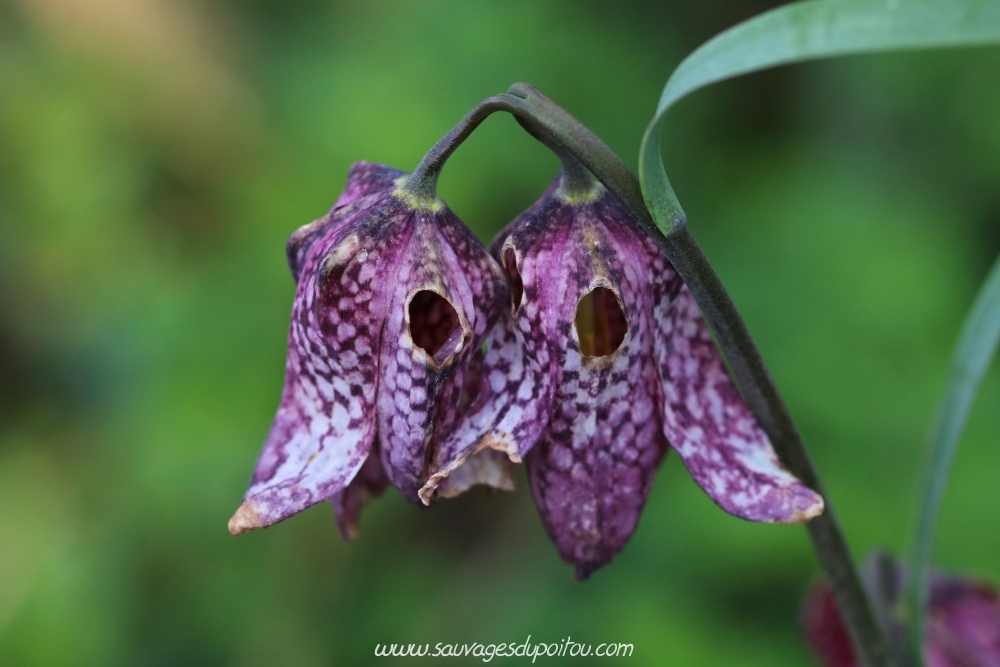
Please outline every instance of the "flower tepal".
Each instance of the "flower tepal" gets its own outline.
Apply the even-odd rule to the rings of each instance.
[[[934,571],[930,576],[926,634],[924,640],[924,656],[927,667],[1000,667],[1000,597],[993,587],[984,582]],[[804,634],[810,648],[822,667],[863,667],[853,647],[830,585],[825,579],[812,585],[803,603],[801,617]],[[903,619],[890,611],[897,609],[898,596],[905,573],[904,568],[891,561],[888,570],[889,586],[869,586],[873,590],[889,591],[890,597],[882,602],[890,612],[884,620],[891,639],[901,646],[905,633]],[[872,567],[867,567],[866,574],[872,574]]]
[[[451,455],[450,461],[438,461],[439,470],[462,461],[461,451],[474,452],[487,445],[526,454],[530,484],[544,523],[564,559],[575,564],[580,578],[611,560],[635,530],[657,466],[670,443],[703,490],[727,512],[752,521],[791,523],[804,521],[822,512],[823,499],[786,471],[731,380],[691,294],[660,249],[612,194],[594,180],[559,176],[540,201],[511,224],[494,242],[493,251],[508,273],[513,300],[509,318],[489,340],[483,374],[489,380],[467,421],[481,424],[480,432],[441,450]]]
[[[288,242],[288,260],[297,285],[291,320],[285,382],[277,414],[258,461],[245,500],[228,525],[233,535],[273,524],[316,503],[333,499],[344,536],[352,536],[361,502],[389,482],[416,503],[434,445],[455,424],[464,384],[488,329],[499,316],[507,293],[502,272],[471,232],[440,200],[417,197],[406,188],[406,173],[373,163],[355,163],[350,172],[346,189],[329,215],[296,231]],[[507,488],[510,480],[496,458],[470,463],[470,484],[482,481]]]

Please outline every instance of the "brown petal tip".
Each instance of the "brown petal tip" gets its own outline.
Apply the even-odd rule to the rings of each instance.
[[[265,527],[266,524],[258,512],[251,499],[247,499],[238,509],[228,523],[228,530],[234,536],[238,536],[246,532],[259,528]]]
[[[802,514],[802,522],[806,522],[822,514],[825,510],[825,502],[822,496],[817,493],[817,502]]]
[[[825,503],[823,497],[812,491],[814,498],[812,503],[797,511],[780,523],[793,524],[797,524],[806,523],[812,519],[822,514],[825,509]]]

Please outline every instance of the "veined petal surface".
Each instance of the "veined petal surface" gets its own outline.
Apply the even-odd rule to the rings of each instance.
[[[655,470],[667,447],[656,414],[658,386],[652,353],[647,280],[634,260],[637,250],[641,253],[642,236],[615,234],[620,208],[602,188],[595,186],[594,201],[578,203],[555,197],[558,209],[548,216],[548,234],[564,239],[559,260],[548,271],[556,271],[553,294],[559,296],[549,334],[553,358],[554,397],[549,421],[527,458],[529,479],[543,521],[564,559],[575,564],[578,578],[583,578],[612,559],[633,533],[650,490]]]
[[[386,193],[368,209],[357,213],[355,219],[311,245],[296,291],[291,322],[285,384],[277,416],[259,459],[244,503],[229,524],[234,534],[275,523],[344,489],[364,462],[374,439],[376,428],[377,353],[390,300],[376,282],[376,276],[394,273],[401,253],[400,228],[405,221],[405,205]]]
[[[654,343],[663,396],[663,430],[668,440],[700,487],[724,510],[738,517],[757,522],[788,523],[804,522],[821,513],[824,507],[822,497],[804,485],[781,465],[766,435],[756,421],[731,379],[691,293],[663,258],[654,285],[656,304],[653,314],[656,323]]]

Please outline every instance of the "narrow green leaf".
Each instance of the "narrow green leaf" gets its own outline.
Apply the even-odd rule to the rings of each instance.
[[[639,174],[647,204],[659,227],[667,234],[684,223],[684,214],[665,174],[660,151],[660,138],[663,121],[668,109],[687,94],[713,83],[770,67],[827,57],[908,49],[983,45],[1000,43],[1000,0],[810,0],[783,6],[740,24],[720,34],[703,45],[681,63],[666,84],[654,117],[646,131],[640,153]]]
[[[909,615],[909,646],[913,655],[918,658],[922,652],[924,620],[928,594],[927,579],[934,531],[946,482],[960,438],[980,385],[1000,342],[1000,259],[998,259],[984,282],[966,319],[953,357],[944,395],[931,426],[926,463],[919,494],[916,531],[911,549],[909,576],[907,587]]]

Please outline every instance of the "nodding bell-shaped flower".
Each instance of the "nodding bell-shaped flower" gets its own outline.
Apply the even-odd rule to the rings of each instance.
[[[1000,599],[996,590],[985,583],[932,571],[929,580],[929,596],[926,617],[924,656],[927,667],[1000,667]],[[863,667],[853,647],[829,583],[823,580],[812,586],[803,603],[801,618],[804,634],[810,648],[822,667]],[[904,644],[906,630],[902,619],[892,613],[897,606],[899,592],[903,584],[904,570],[894,562],[887,561],[888,581],[877,588],[886,592],[893,598],[881,601],[889,616],[884,621],[891,640],[897,647]],[[873,559],[869,559],[865,574],[870,576]]]
[[[484,448],[504,451],[514,460],[526,457],[531,488],[546,529],[564,560],[574,564],[579,579],[611,560],[635,530],[658,464],[670,445],[679,455],[697,483],[725,511],[751,521],[783,523],[803,522],[823,512],[823,499],[785,470],[730,378],[691,293],[664,254],[619,201],[579,166],[566,168],[537,203],[508,226],[494,242],[492,250],[508,274],[512,298],[509,316],[498,324],[487,345],[483,369],[484,385],[460,429],[438,450],[424,494],[433,493],[434,483]]]
[[[469,404],[468,387],[477,385],[482,343],[508,300],[505,276],[472,232],[437,197],[427,198],[406,187],[408,175],[391,167],[361,162],[351,168],[346,189],[328,215],[294,232],[286,250],[297,288],[292,311],[285,382],[276,417],[259,458],[245,500],[228,525],[233,535],[273,524],[323,500],[332,500],[343,536],[353,537],[361,504],[390,483],[416,503],[435,445],[456,425],[460,410]],[[487,454],[468,460],[468,466],[444,484],[442,495],[453,495],[478,482],[511,488],[506,458]]]

